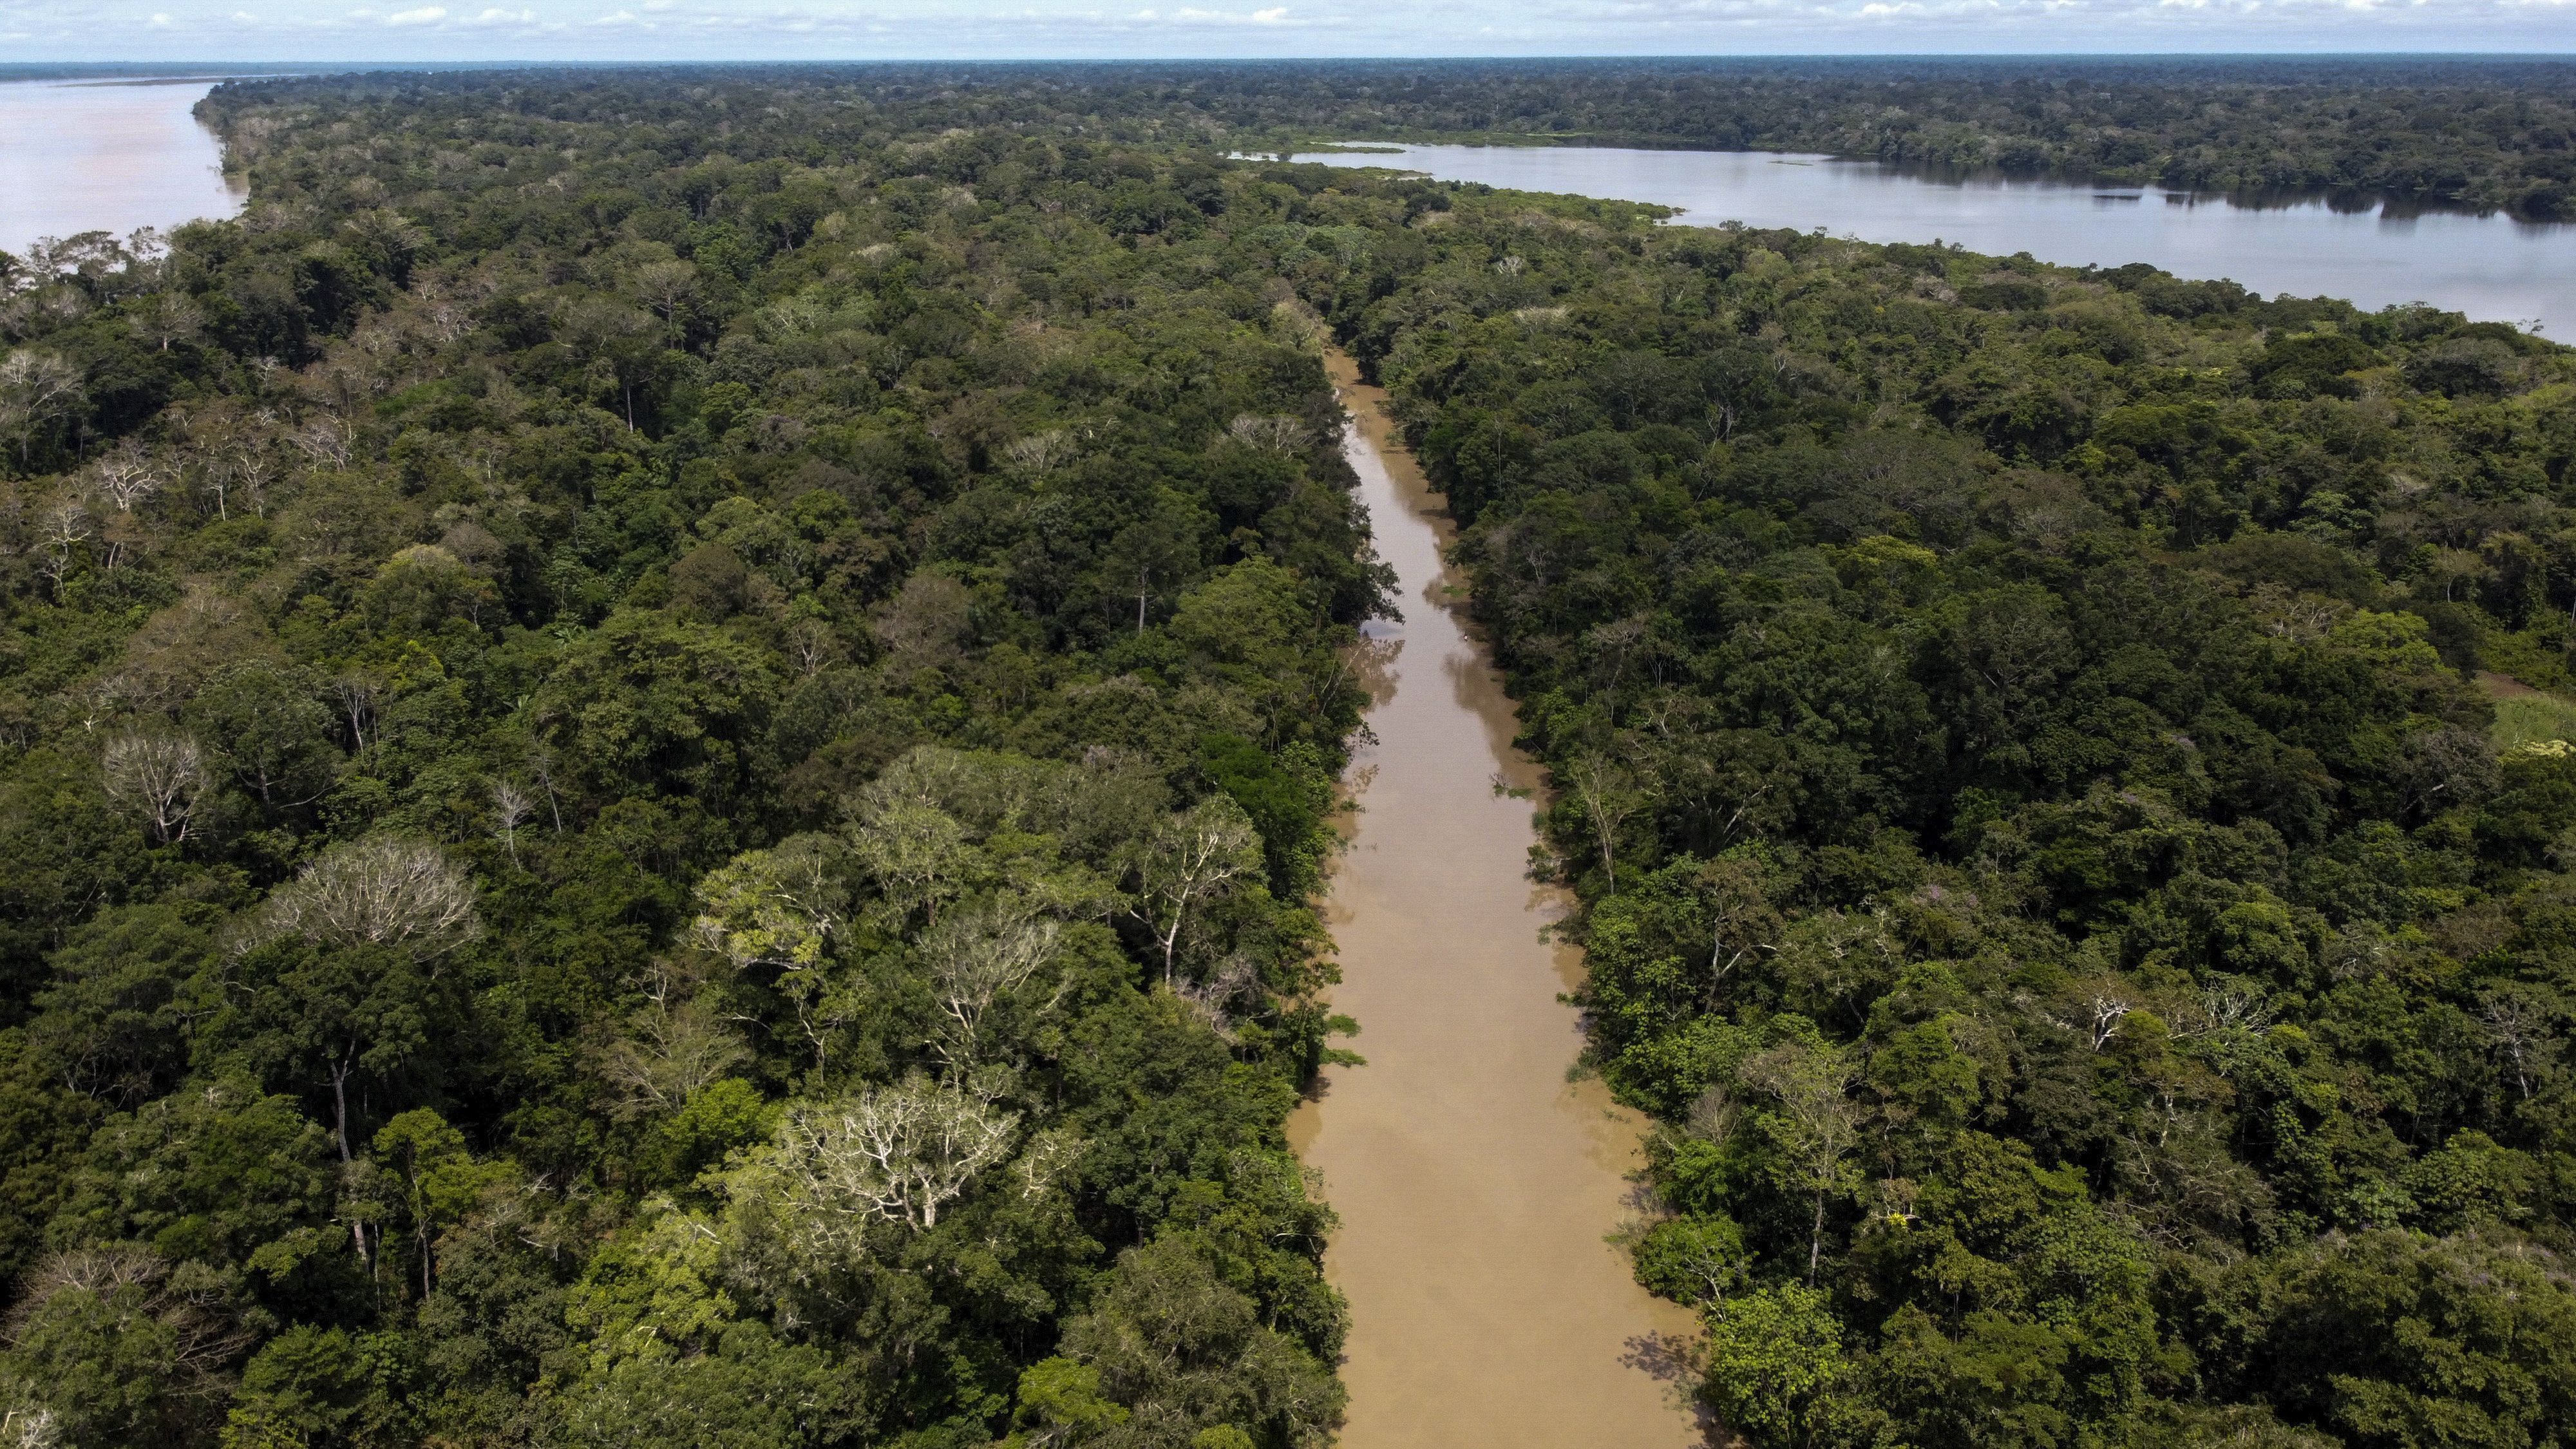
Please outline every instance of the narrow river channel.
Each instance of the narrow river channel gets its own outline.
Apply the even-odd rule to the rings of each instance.
[[[1343,1449],[1589,1449],[1672,1449],[1706,1442],[1675,1381],[1675,1351],[1696,1335],[1692,1315],[1637,1288],[1607,1236],[1632,1215],[1627,1176],[1638,1165],[1642,1119],[1615,1106],[1598,1082],[1566,1080],[1580,1044],[1576,1014],[1557,999],[1579,979],[1580,954],[1539,939],[1564,898],[1526,879],[1532,805],[1496,789],[1537,786],[1538,768],[1513,748],[1513,709],[1481,647],[1464,631],[1442,554],[1450,532],[1417,468],[1390,436],[1378,389],[1361,385],[1349,358],[1327,353],[1336,387],[1358,422],[1346,441],[1383,557],[1396,569],[1405,622],[1371,627],[1393,650],[1367,717],[1376,737],[1354,760],[1355,834],[1332,882],[1327,908],[1345,974],[1333,1003],[1360,1020],[1366,1066],[1331,1070],[1320,1100],[1301,1109],[1289,1132],[1343,1223],[1327,1254],[1327,1274],[1349,1298],[1354,1320],[1343,1371],[1352,1398]]]

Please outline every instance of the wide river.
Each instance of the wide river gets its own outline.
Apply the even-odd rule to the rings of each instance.
[[[1355,426],[1345,439],[1382,556],[1397,572],[1404,622],[1372,626],[1372,739],[1359,748],[1350,777],[1359,812],[1326,904],[1344,973],[1333,1004],[1360,1020],[1366,1067],[1332,1069],[1319,1100],[1302,1108],[1289,1133],[1344,1223],[1327,1250],[1326,1271],[1351,1302],[1352,1328],[1343,1370],[1352,1398],[1343,1449],[1674,1449],[1708,1442],[1674,1375],[1697,1331],[1693,1315],[1638,1288],[1607,1236],[1637,1214],[1629,1201],[1644,1122],[1615,1106],[1597,1080],[1568,1082],[1581,1042],[1577,1014],[1558,998],[1579,981],[1580,955],[1539,935],[1566,905],[1562,893],[1527,880],[1533,804],[1540,771],[1513,747],[1514,710],[1487,658],[1458,617],[1462,581],[1443,563],[1448,524],[1410,457],[1391,439],[1379,389],[1362,385],[1347,356],[1327,358]]]
[[[1649,202],[1680,208],[1679,224],[1714,225],[1731,219],[1762,228],[1818,229],[1875,242],[1946,240],[1997,256],[2026,251],[2044,262],[2114,266],[2144,261],[2186,278],[2228,278],[2260,293],[2343,297],[2371,309],[2420,300],[2482,320],[2542,324],[2553,338],[2576,343],[2576,225],[2519,223],[2501,215],[2407,211],[2352,197],[2248,204],[2218,196],[1991,176],[1948,181],[1878,163],[1809,155],[1598,148],[1413,145],[1385,153],[1307,153],[1295,159],[1339,166],[1390,166],[1497,187]]]
[[[121,236],[143,225],[167,229],[191,220],[231,215],[240,208],[244,195],[226,182],[218,139],[189,113],[215,82],[199,77],[181,81],[25,81],[0,83],[0,249],[20,253],[36,239],[103,229]]]

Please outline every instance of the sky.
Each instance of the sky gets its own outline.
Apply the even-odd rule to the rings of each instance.
[[[0,58],[12,61],[635,61],[1442,56],[2411,51],[2576,52],[2576,0],[1396,0],[661,0],[0,0]]]

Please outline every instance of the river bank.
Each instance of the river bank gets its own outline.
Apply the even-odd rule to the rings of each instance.
[[[1635,1215],[1628,1176],[1640,1165],[1643,1119],[1616,1106],[1598,1081],[1567,1079],[1582,1043],[1577,1014],[1558,998],[1581,978],[1580,952],[1539,937],[1568,902],[1525,875],[1538,767],[1513,748],[1514,712],[1497,675],[1455,609],[1462,585],[1443,562],[1451,531],[1433,495],[1349,357],[1326,350],[1334,385],[1357,423],[1346,436],[1382,556],[1396,569],[1405,621],[1370,626],[1384,650],[1368,720],[1375,736],[1354,757],[1355,826],[1326,901],[1345,976],[1333,1004],[1361,1021],[1365,1068],[1335,1068],[1290,1125],[1292,1146],[1324,1176],[1324,1194],[1343,1221],[1326,1256],[1327,1275],[1350,1299],[1353,1326],[1341,1372],[1352,1396],[1343,1449],[1562,1449],[1579,1444],[1648,1449],[1710,1442],[1688,1406],[1681,1365],[1698,1326],[1689,1311],[1644,1293],[1607,1237]]]

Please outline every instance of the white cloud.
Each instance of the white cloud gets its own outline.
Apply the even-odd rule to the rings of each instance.
[[[698,0],[357,0],[264,0],[255,14],[234,0],[108,0],[0,0],[0,48],[10,60],[94,59],[179,43],[207,59],[713,60],[1185,57],[1663,54],[2261,51],[2330,46],[2338,51],[2467,49],[2543,53],[2576,51],[2576,0],[1415,0],[1411,5],[1327,5],[1308,0]]]

